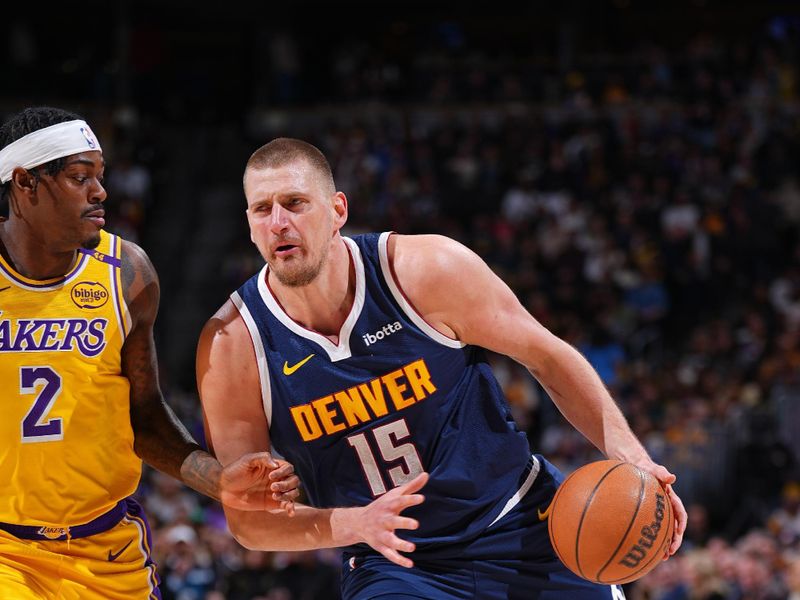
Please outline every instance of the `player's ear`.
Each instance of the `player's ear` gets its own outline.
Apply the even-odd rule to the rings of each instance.
[[[37,178],[35,174],[21,167],[17,167],[12,171],[11,184],[12,188],[16,189],[26,195],[30,195],[34,193],[38,182]]]
[[[348,214],[348,202],[344,192],[336,192],[333,198],[333,206],[335,214],[335,224],[339,230],[346,223]]]

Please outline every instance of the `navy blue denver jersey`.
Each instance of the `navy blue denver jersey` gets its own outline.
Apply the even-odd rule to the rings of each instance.
[[[337,344],[317,332],[302,327],[286,314],[266,284],[267,266],[231,295],[251,334],[258,363],[262,397],[273,449],[294,464],[311,505],[319,508],[361,506],[426,470],[431,479],[422,491],[426,499],[423,504],[406,510],[403,514],[420,520],[418,531],[399,530],[397,534],[418,544],[416,554],[436,555],[450,544],[472,539],[513,507],[536,475],[525,470],[532,458],[525,435],[516,428],[506,401],[480,347],[467,346],[436,331],[410,306],[394,276],[386,254],[389,233],[344,237],[355,271],[355,297],[351,312],[343,324]]]

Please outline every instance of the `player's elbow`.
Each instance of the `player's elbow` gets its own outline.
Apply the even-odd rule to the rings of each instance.
[[[262,547],[253,539],[249,536],[243,531],[237,532],[231,529],[231,532],[235,540],[243,547],[248,550],[261,551],[267,550]]]
[[[550,376],[567,362],[572,363],[574,350],[570,345],[541,326],[537,325],[531,337],[531,342],[522,356],[516,358],[529,369],[538,378],[546,378]]]
[[[249,550],[256,550],[261,551],[268,549],[263,547],[259,542],[259,537],[263,539],[264,536],[259,536],[255,535],[256,528],[242,521],[245,520],[227,515],[228,528],[234,538],[240,545]]]
[[[273,533],[274,526],[268,512],[258,511],[248,511],[242,512],[231,510],[225,508],[229,531],[239,544],[248,550],[263,551],[270,551],[287,550],[275,542],[280,538]]]

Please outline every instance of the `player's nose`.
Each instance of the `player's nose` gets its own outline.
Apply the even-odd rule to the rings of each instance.
[[[94,184],[90,191],[90,201],[93,203],[99,203],[104,202],[107,198],[107,193],[105,188],[101,182],[97,179],[94,179]]]
[[[270,227],[273,232],[277,233],[286,229],[288,222],[288,211],[283,208],[279,203],[275,203],[272,208],[271,214]]]

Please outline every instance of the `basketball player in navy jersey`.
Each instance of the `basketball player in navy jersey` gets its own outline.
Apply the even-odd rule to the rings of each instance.
[[[483,348],[505,354],[524,364],[546,389],[566,418],[608,457],[633,462],[666,484],[677,522],[668,555],[680,547],[687,515],[671,485],[676,477],[652,461],[590,365],[576,350],[549,332],[524,309],[509,288],[474,253],[451,239],[434,235],[367,234],[347,239],[339,233],[348,216],[348,200],[335,187],[329,164],[317,148],[299,140],[280,138],[255,151],[246,165],[244,184],[251,237],[268,264],[243,285],[207,323],[198,344],[197,375],[210,441],[222,465],[250,452],[274,450],[295,465],[311,506],[299,506],[294,517],[274,512],[249,513],[225,508],[230,528],[241,544],[259,550],[300,550],[340,546],[344,549],[342,591],[345,599],[525,598],[582,600],[623,597],[619,588],[592,584],[573,575],[555,558],[543,516],[563,476],[543,458],[530,453],[527,439],[514,423],[501,390],[488,365]]]

